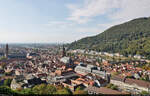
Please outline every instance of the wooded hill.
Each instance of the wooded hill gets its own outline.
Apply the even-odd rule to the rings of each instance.
[[[68,48],[71,49],[91,49],[97,51],[114,52],[119,52],[124,55],[128,55],[129,54],[133,55],[137,54],[145,56],[148,58],[150,58],[150,17],[148,18],[144,17],[146,18],[141,18],[135,19],[125,23],[118,25],[114,26],[103,32],[95,36],[89,37],[84,38],[74,42],[70,44]]]

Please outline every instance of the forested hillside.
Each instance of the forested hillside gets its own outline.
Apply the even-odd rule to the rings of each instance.
[[[84,38],[80,40],[74,42],[69,45],[69,49],[79,49],[77,48],[84,49],[90,49],[98,51],[115,52],[119,52],[123,54],[123,55],[132,54],[132,55],[139,54],[147,57],[150,58],[150,17],[148,18],[141,18],[135,19],[125,23],[118,25],[114,26],[103,32],[95,36],[89,37]]]

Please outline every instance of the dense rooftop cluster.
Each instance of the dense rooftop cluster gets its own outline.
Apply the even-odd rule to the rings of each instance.
[[[57,46],[58,47],[54,46],[56,47],[40,48],[9,48],[8,58],[2,58],[0,62],[0,66],[1,82],[0,84],[3,85],[4,81],[8,79],[12,79],[11,83],[10,84],[10,88],[14,90],[23,89],[33,88],[34,86],[42,84],[49,84],[57,86],[63,86],[64,88],[68,88],[73,92],[75,92],[78,87],[81,87],[90,94],[130,94],[128,93],[136,94],[140,93],[144,91],[149,92],[150,84],[149,82],[150,70],[141,68],[140,65],[144,65],[148,63],[150,61],[140,58],[133,60],[117,61],[113,61],[103,57],[112,57],[116,56],[114,59],[117,57],[124,58],[124,56],[117,53],[112,53],[100,52],[81,50],[73,50],[65,51],[65,48],[61,48]],[[13,55],[14,54],[11,54],[16,52],[19,54],[23,54],[26,56],[25,57]],[[4,52],[1,52],[1,53],[3,57]],[[18,52],[19,49],[23,51]],[[10,55],[15,57],[10,57]]]

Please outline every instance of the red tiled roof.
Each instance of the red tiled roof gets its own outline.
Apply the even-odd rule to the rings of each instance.
[[[124,79],[124,77],[122,76],[114,76],[110,79],[114,80],[123,81]]]
[[[141,71],[144,69],[137,67],[136,66],[136,70]]]
[[[125,81],[125,83],[131,84],[135,84],[139,86],[147,88],[150,87],[150,83],[142,80],[139,80],[127,78]]]
[[[113,90],[109,88],[103,87],[98,88],[96,87],[90,86],[87,88],[89,92],[90,91],[95,92],[99,94],[99,93],[102,94],[127,94],[127,93],[116,91],[118,90]]]

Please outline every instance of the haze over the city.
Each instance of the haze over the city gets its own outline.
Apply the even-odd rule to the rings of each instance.
[[[0,43],[55,43],[53,42],[69,43],[71,42],[87,36],[92,36],[98,34],[103,31],[112,26],[118,24],[131,20],[135,18],[144,17],[150,16],[150,11],[149,13],[150,5],[150,0],[0,0]]]

